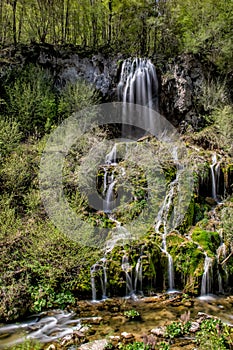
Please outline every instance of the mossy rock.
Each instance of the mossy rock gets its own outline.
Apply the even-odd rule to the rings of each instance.
[[[203,252],[199,249],[197,244],[185,238],[181,235],[177,233],[173,232],[167,236],[167,248],[173,259],[174,268],[176,281],[175,281],[177,286],[188,292],[195,294],[198,292],[198,288],[203,271],[204,257]]]
[[[218,232],[207,231],[202,229],[198,227],[195,227],[193,230],[192,234],[191,238],[192,236],[193,241],[199,244],[207,254],[207,255],[211,257],[215,257],[217,248],[219,247],[220,243],[220,238]]]

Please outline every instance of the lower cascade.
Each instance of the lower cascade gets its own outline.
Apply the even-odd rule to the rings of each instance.
[[[220,173],[220,168],[221,160],[219,161],[217,161],[217,156],[215,152],[212,157],[212,163],[210,167],[211,173],[212,191],[212,196],[214,200],[218,203],[219,201],[219,197],[218,195],[219,191]]]
[[[204,270],[202,278],[201,287],[201,296],[204,296],[209,294],[212,292],[213,276],[213,272],[212,268],[213,264],[213,260],[205,254],[204,266]]]

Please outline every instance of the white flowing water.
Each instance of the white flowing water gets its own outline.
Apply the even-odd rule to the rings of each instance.
[[[207,256],[206,252],[205,254],[204,269],[204,270],[202,278],[201,287],[201,296],[204,296],[210,294],[212,291],[213,273],[212,266],[213,268],[213,259]]]
[[[142,279],[143,275],[142,270],[142,256],[140,256],[137,261],[135,268],[135,274],[134,289],[136,293],[138,291],[142,296],[143,292]],[[139,290],[138,287],[138,281],[139,283]]]
[[[153,129],[154,123],[153,110],[158,111],[158,81],[155,67],[149,59],[143,58],[135,58],[133,59],[129,58],[124,61],[122,65],[120,80],[117,89],[119,102],[120,101],[128,103],[137,104],[148,107],[147,114],[147,118],[149,118],[149,128]],[[131,112],[129,104],[127,107],[123,108],[122,112],[123,122],[125,120],[125,124],[134,125],[134,120],[129,120],[134,116],[133,109]],[[122,127],[122,136],[125,137],[133,136],[127,127],[126,128],[124,124]],[[148,129],[148,123],[144,128],[144,131]]]
[[[20,323],[11,324],[4,326],[0,328],[0,349],[4,350],[9,347],[18,344],[23,343],[25,340],[32,339],[38,340],[39,342],[44,343],[52,342],[67,335],[71,334],[75,331],[82,329],[81,319],[75,318],[76,314],[74,312],[68,313],[61,311],[50,311],[50,316],[46,315],[46,313],[41,313],[37,315],[31,317]]]
[[[217,262],[217,267],[218,285],[218,292],[223,294],[224,292],[222,277],[221,273],[219,269],[219,265],[221,264],[221,261],[223,261],[226,259],[227,255],[227,251],[225,243],[223,239],[223,230],[221,229],[219,230],[220,242],[220,246],[218,247],[216,256]],[[225,275],[225,281],[227,284],[228,280],[228,274],[227,265],[223,263],[222,268]]]
[[[162,235],[162,243],[161,248],[162,252],[166,254],[168,261],[168,286],[169,292],[175,288],[174,277],[174,269],[172,256],[170,254],[167,250],[167,244],[166,240],[169,229],[174,228],[174,224],[177,225],[179,221],[175,214],[176,213],[173,201],[176,195],[179,184],[179,176],[182,168],[177,170],[176,178],[169,184],[167,193],[165,197],[164,201],[158,213],[155,226],[154,225],[155,232]],[[174,216],[170,217],[172,209],[174,210]],[[177,161],[176,156],[176,151],[173,155],[175,161]],[[161,227],[163,233],[161,234]]]
[[[124,272],[125,272],[126,278],[126,296],[132,296],[134,293],[133,283],[132,276],[132,267],[129,262],[129,259],[127,254],[124,254],[122,258],[122,263],[121,267]]]
[[[212,198],[218,203],[219,203],[219,199],[218,195],[219,189],[220,171],[220,164],[221,160],[219,161],[217,161],[217,156],[215,152],[212,157],[212,163],[210,167],[211,173],[212,192]]]
[[[133,59],[128,59],[124,61],[122,67],[121,72],[120,81],[118,85],[118,97],[120,101],[138,104],[157,110],[158,106],[158,81],[156,73],[155,67],[149,59],[141,58],[137,58]]]
[[[118,165],[117,160],[117,144],[114,144],[110,152],[106,155],[105,159],[105,163],[103,167],[104,172],[103,177],[103,186],[102,195],[104,199],[103,202],[103,211],[108,215],[109,219],[116,223],[116,227],[112,230],[111,237],[107,240],[103,249],[103,258],[91,267],[91,277],[92,297],[92,301],[97,302],[96,280],[97,276],[100,282],[102,294],[102,300],[107,298],[107,254],[110,253],[116,244],[123,244],[128,241],[131,236],[129,232],[123,227],[119,221],[115,220],[111,214],[115,206],[115,202],[114,200],[115,196],[114,189],[117,183],[117,179],[115,177],[115,167]],[[127,279],[126,283],[130,289],[130,282],[129,277],[127,274]],[[124,169],[122,168],[122,173],[124,173]]]

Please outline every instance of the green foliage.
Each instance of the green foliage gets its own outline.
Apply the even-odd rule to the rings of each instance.
[[[86,83],[86,81],[78,80],[74,83],[67,83],[65,87],[61,91],[59,96],[58,109],[58,113],[61,119],[63,119],[70,116],[73,112],[77,112],[85,108],[98,103],[99,99],[97,93],[91,85]]]
[[[143,342],[139,342],[137,341],[126,345],[122,347],[119,347],[119,349],[126,350],[149,350],[150,348],[147,344],[146,346]]]
[[[5,118],[0,116],[0,156],[1,158],[6,156],[12,152],[18,146],[21,139],[22,138],[22,134],[19,129],[20,128],[19,123],[16,122],[12,120],[8,120]]]
[[[47,309],[53,307],[64,309],[67,305],[75,303],[75,299],[71,292],[67,291],[58,293],[55,292],[53,288],[48,285],[46,286],[41,286],[33,287],[33,285],[30,289],[32,301],[31,311],[34,312],[39,312],[43,310],[43,309]]]
[[[10,195],[11,200],[13,206],[14,204],[18,211],[22,210],[23,205],[23,198],[25,194],[36,180],[36,174],[38,170],[38,166],[39,158],[37,152],[36,147],[24,144],[20,144],[17,149],[6,157],[0,168],[0,185],[2,194]]]
[[[219,137],[219,146],[230,152],[228,153],[232,155],[233,147],[233,110],[232,106],[228,105],[227,105],[220,109],[216,110],[213,115],[214,123],[216,130],[217,133]]]
[[[221,212],[221,219],[224,237],[225,240],[227,245],[230,249],[231,250],[233,246],[233,237],[232,233],[233,221],[233,202],[228,201],[224,207]]]
[[[137,310],[133,309],[129,310],[128,310],[124,312],[124,316],[125,316],[130,319],[136,319],[140,318],[140,314]]]
[[[192,233],[192,238],[194,242],[197,242],[210,257],[214,257],[216,253],[216,251],[220,243],[220,239],[218,234],[217,232],[207,231],[202,229],[198,227],[195,227]]]
[[[182,53],[192,52],[201,54],[217,65],[220,70],[227,72],[231,70],[233,58],[232,51],[232,35],[231,31],[233,7],[232,1],[218,0],[189,0],[185,1],[179,0],[160,1],[142,0],[135,1],[125,0],[84,1],[80,2],[73,0],[68,1],[65,7],[62,1],[58,2],[52,1],[48,7],[46,2],[39,3],[35,0],[28,2],[17,1],[13,2],[2,0],[1,10],[0,39],[0,45],[4,46],[12,44],[34,42],[56,44],[67,44],[65,51],[69,50],[69,44],[76,45],[93,50],[100,49],[104,52],[108,53],[113,51],[127,54],[156,55],[160,64],[164,64],[164,59]],[[3,61],[7,61],[7,57],[3,57]]]
[[[195,338],[199,349],[204,350],[210,349],[213,350],[224,350],[229,348],[229,343],[227,342],[232,340],[229,338],[229,330],[230,330],[229,326],[223,324],[220,320],[216,319],[206,319],[208,320],[204,320],[201,324],[201,328],[196,334]]]
[[[219,80],[215,81],[205,80],[202,85],[202,90],[200,94],[199,101],[203,107],[205,112],[206,113],[223,108],[227,101],[227,95],[226,82],[223,82]],[[210,123],[212,118],[212,117],[210,115],[209,120]]]
[[[46,71],[34,65],[29,65],[24,68],[14,72],[14,76],[9,76],[5,89],[6,89],[7,114],[12,118],[19,123],[21,130],[26,135],[37,132],[40,133],[49,130],[55,121],[56,111],[56,101],[52,86],[52,80],[49,71]]]
[[[177,322],[175,321],[168,325],[167,324],[165,336],[172,339],[175,338],[179,337],[184,336],[184,335],[189,333],[189,330],[191,326],[191,322],[187,321],[189,322],[185,322],[187,323]]]
[[[8,348],[10,350],[39,350],[43,349],[43,346],[37,342],[30,340],[24,340],[26,341],[21,344],[18,344],[12,347]]]

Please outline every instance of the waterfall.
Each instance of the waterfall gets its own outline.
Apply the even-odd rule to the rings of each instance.
[[[93,265],[90,270],[91,277],[91,281],[92,295],[92,301],[95,302],[96,300],[96,290],[95,279],[95,275],[97,267],[99,267],[99,266],[97,263]]]
[[[124,61],[122,67],[121,72],[120,81],[118,85],[118,97],[120,101],[138,104],[157,110],[158,106],[158,96],[157,98],[158,82],[155,67],[149,59],[143,58],[136,58],[134,59],[128,59]]]
[[[115,143],[111,151],[106,155],[105,159],[105,163],[111,165],[115,165],[117,162],[117,146]]]
[[[129,58],[123,62],[121,71],[120,80],[117,89],[119,102],[120,101],[128,103],[137,104],[148,107],[149,109],[158,111],[158,81],[155,67],[149,59],[143,58],[135,58],[133,59]],[[130,119],[130,124],[128,117],[134,114],[130,112],[130,108],[128,105],[125,111],[123,106],[122,116],[124,121],[124,115],[127,115],[126,121],[127,120],[126,124],[134,125],[134,121]],[[131,130],[124,125],[122,127],[122,137],[128,137],[129,129],[131,134]],[[150,110],[146,112],[149,113],[150,127],[154,126],[153,114]],[[148,129],[145,126],[144,130]]]
[[[137,261],[135,269],[135,274],[134,289],[136,293],[137,289],[138,280],[140,284],[140,288],[139,293],[142,294],[143,294],[142,281],[142,276],[143,278],[142,271],[142,256],[140,256]]]
[[[134,293],[132,277],[132,267],[129,263],[129,260],[127,254],[124,254],[122,258],[122,266],[121,264],[122,269],[125,273],[126,277],[126,296],[129,295],[131,295],[131,297]]]
[[[166,254],[168,261],[168,289],[172,291],[175,287],[174,278],[174,272],[173,261],[172,257],[167,250],[167,246],[166,239],[168,232],[169,228],[172,228],[174,224],[178,226],[178,217],[175,215],[172,217],[170,217],[171,209],[174,209],[174,203],[173,202],[175,196],[177,192],[177,188],[179,187],[179,177],[182,171],[182,166],[177,171],[176,178],[170,183],[168,187],[168,191],[166,195],[163,203],[159,211],[156,219],[156,223],[154,227],[156,233],[161,234],[160,230],[161,226],[163,230],[162,237],[162,243],[161,248],[162,252]],[[175,162],[178,162],[177,156],[177,152],[173,151],[172,155]],[[175,209],[173,214],[177,214],[176,213]]]
[[[106,266],[107,260],[105,256],[92,266],[90,270],[91,278],[92,297],[92,301],[95,302],[97,301],[97,295],[95,279],[96,279],[96,275],[98,272],[98,276],[100,280],[101,289],[102,293],[102,299],[106,299],[107,298],[106,294],[107,286],[107,270]],[[102,272],[99,271],[103,270],[102,271]]]
[[[227,256],[226,246],[223,240],[223,233],[221,228],[219,231],[220,241],[220,245],[217,250],[217,253],[216,257],[217,261],[217,267],[218,285],[218,292],[223,294],[224,292],[223,284],[222,281],[222,277],[221,273],[219,269],[219,265],[221,264],[221,260],[224,260]],[[225,265],[225,263],[222,267],[225,274],[226,281],[227,283],[228,277],[227,265]]]
[[[212,196],[214,200],[218,203],[219,203],[218,192],[219,188],[220,172],[220,160],[218,163],[217,158],[217,156],[215,152],[212,157],[212,163],[210,167],[211,173],[212,192]]]
[[[210,294],[212,290],[212,285],[213,273],[212,269],[213,261],[210,257],[209,258],[205,252],[204,270],[202,278],[201,287],[201,296],[204,296]]]
[[[102,296],[102,299],[106,299],[107,297],[106,293],[107,289],[107,269],[106,265],[107,261],[106,257],[105,257],[100,260],[102,263],[103,275],[101,277]]]

